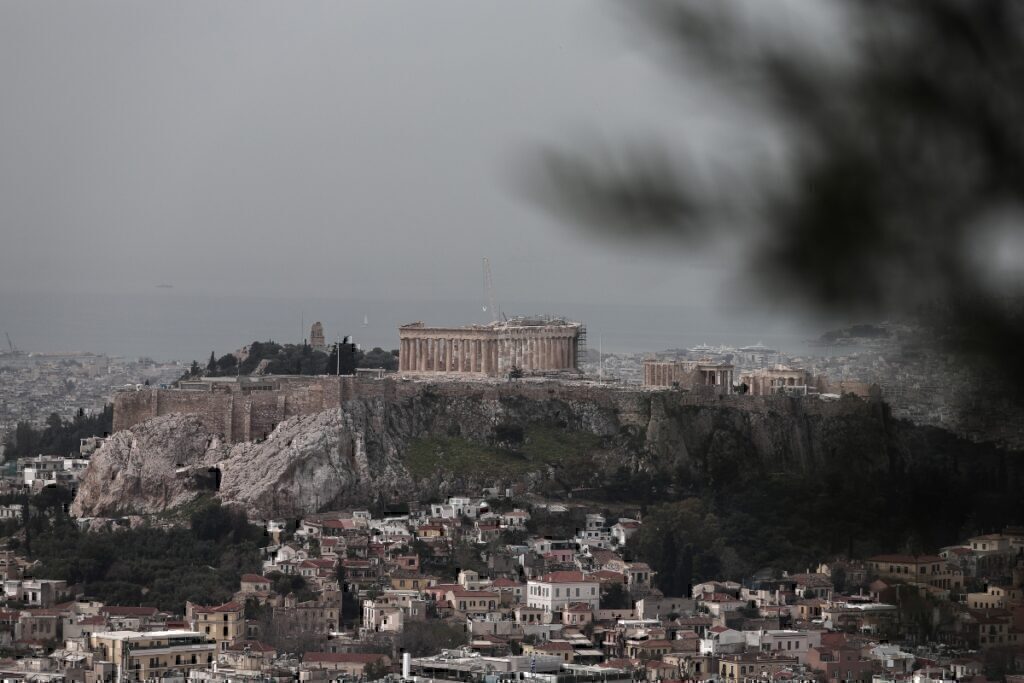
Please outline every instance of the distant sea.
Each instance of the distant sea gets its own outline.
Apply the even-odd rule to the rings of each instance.
[[[0,345],[6,346],[5,331],[23,351],[53,353],[79,351],[129,357],[147,357],[161,361],[205,360],[213,350],[219,357],[257,339],[293,344],[308,336],[311,323],[322,321],[329,342],[339,335],[350,335],[364,347],[397,348],[398,325],[421,320],[431,325],[463,325],[488,321],[480,302],[447,300],[395,301],[321,297],[314,298],[201,295],[156,287],[151,291],[106,295],[79,293],[8,292],[0,295]],[[741,346],[760,342],[795,356],[809,352],[806,340],[818,336],[827,326],[753,311],[724,311],[715,307],[526,302],[498,303],[506,315],[551,313],[582,321],[587,326],[588,348],[602,348],[607,352],[632,353],[691,347],[702,343]]]

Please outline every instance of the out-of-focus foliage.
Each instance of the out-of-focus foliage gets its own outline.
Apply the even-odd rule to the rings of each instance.
[[[752,245],[744,268],[773,295],[788,294],[834,314],[914,316],[974,368],[1008,380],[1001,387],[1019,400],[1024,370],[1021,288],[1024,277],[1024,70],[1024,5],[1014,0],[837,0],[829,5],[845,30],[833,49],[814,43],[817,26],[796,19],[788,32],[764,29],[769,22],[749,21],[752,3],[654,0],[632,6],[681,61],[680,72],[688,78],[697,72],[733,105],[722,114],[758,112],[779,130],[787,151],[772,164],[748,163],[740,170],[690,155],[671,155],[672,140],[611,156],[595,156],[593,150],[550,150],[544,154],[543,199],[584,222],[629,239],[653,234],[679,241],[688,248],[705,241],[728,240]]]

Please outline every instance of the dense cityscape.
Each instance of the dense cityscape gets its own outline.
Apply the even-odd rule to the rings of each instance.
[[[0,488],[0,683],[1024,683],[1024,4],[1018,0],[657,0],[653,2],[420,0],[364,2],[5,0],[0,11]]]

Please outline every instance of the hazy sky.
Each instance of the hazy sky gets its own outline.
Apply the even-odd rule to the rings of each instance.
[[[546,144],[632,139],[647,134],[743,148],[756,133],[695,82],[665,71],[650,54],[651,36],[626,22],[621,8],[593,0],[394,2],[59,2],[5,2],[0,12],[0,227],[0,290],[143,291],[167,282],[182,292],[306,296],[328,293],[401,299],[481,296],[481,256],[490,256],[500,299],[672,303],[710,300],[735,267],[727,257],[707,258],[608,244],[556,220],[521,197],[514,180],[517,170]]]

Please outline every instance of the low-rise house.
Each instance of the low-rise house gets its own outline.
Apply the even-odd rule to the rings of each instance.
[[[724,617],[726,613],[736,611],[746,606],[745,602],[727,593],[706,593],[699,596],[696,601],[698,606],[714,617],[718,618]]]
[[[671,651],[672,647],[672,642],[664,639],[652,639],[632,640],[626,640],[625,648],[626,656],[632,659],[645,660],[655,660],[660,659]]]
[[[525,584],[506,578],[499,578],[491,582],[489,589],[493,591],[497,591],[501,596],[502,600],[502,604],[516,604],[521,601],[525,593],[526,588]]]
[[[636,618],[670,618],[674,618],[682,614],[691,614],[696,607],[696,601],[689,598],[675,598],[667,596],[648,596],[636,601]]]
[[[746,647],[746,638],[742,632],[719,625],[707,629],[700,641],[700,653],[704,655],[718,655],[743,652]]]
[[[562,613],[562,623],[567,626],[571,626],[580,628],[593,621],[593,610],[589,604],[583,603],[572,603],[563,608]]]
[[[502,513],[499,516],[500,523],[503,528],[513,530],[525,530],[530,517],[529,513],[523,510],[517,508],[511,511]]]
[[[535,653],[539,655],[546,655],[550,657],[560,657],[566,663],[572,663],[575,657],[574,648],[570,643],[560,640],[554,640],[534,645],[528,644],[523,644],[523,653],[528,655]]]
[[[240,584],[240,593],[246,596],[252,596],[269,594],[271,590],[272,584],[271,580],[264,576],[256,574],[245,574],[241,577]]]
[[[1021,602],[1024,590],[1012,586],[998,585],[989,585],[985,592],[975,593],[967,593],[965,602],[969,609],[975,610],[998,609],[1006,609],[1013,605]]]
[[[418,572],[405,570],[394,570],[388,577],[388,581],[389,585],[392,590],[414,590],[419,591],[437,585],[438,581],[437,577],[419,574]]]
[[[226,650],[220,653],[219,657],[221,664],[238,669],[252,671],[261,671],[272,664],[277,654],[276,649],[272,646],[257,640],[246,639],[238,641],[228,646]]]
[[[619,546],[624,546],[630,537],[638,531],[641,525],[639,521],[622,517],[616,524],[612,526],[610,531],[611,537],[615,544]]]
[[[210,666],[216,657],[217,645],[213,640],[198,632],[183,630],[168,630],[147,632],[125,631],[114,631],[95,633],[90,636],[90,648],[96,655],[98,663],[104,662],[111,663],[115,674],[114,680],[133,680],[137,681],[161,678],[171,671],[187,671]]]
[[[647,564],[642,562],[627,563],[624,569],[624,574],[626,578],[626,584],[631,591],[650,588],[653,578],[655,574]]]
[[[843,683],[855,681],[863,683],[869,683],[872,679],[874,668],[874,662],[869,658],[861,656],[860,649],[843,644],[836,646],[828,646],[824,645],[812,648],[807,655],[807,666],[814,671],[820,672],[828,683]]]
[[[143,631],[152,629],[162,622],[157,608],[153,607],[129,606],[102,606],[98,612],[109,622],[111,631]]]
[[[20,631],[20,640],[24,642],[31,642],[42,643],[54,641],[60,643],[63,638],[63,626],[65,617],[67,613],[63,610],[50,608],[31,608],[19,610],[18,620]]]
[[[871,633],[887,633],[891,631],[898,617],[898,609],[896,605],[884,603],[847,601],[847,602],[830,602],[822,608],[822,625],[828,629],[850,633],[854,632]]]
[[[391,663],[390,657],[386,655],[373,653],[345,653],[323,652],[307,652],[302,657],[302,669],[324,669],[341,673],[350,677],[360,677],[365,675],[368,667],[375,666],[383,668],[389,667]]]
[[[459,587],[450,589],[446,595],[446,599],[452,609],[466,616],[481,616],[498,609],[500,596],[497,592],[477,590],[469,590]]]
[[[66,599],[67,595],[67,581],[59,580],[35,579],[14,579],[4,581],[4,592],[8,600],[15,600],[32,607],[50,607]]]
[[[795,658],[753,652],[749,653],[728,654],[721,656],[717,662],[717,672],[723,681],[775,681],[782,672],[796,668],[799,664]]]
[[[876,662],[879,668],[891,673],[904,674],[912,672],[916,659],[912,653],[902,651],[898,646],[887,644],[878,644],[868,649],[868,656]]]
[[[299,602],[293,594],[284,597],[282,604],[273,608],[273,620],[275,627],[294,633],[302,633],[327,635],[335,631],[341,623],[341,600],[340,593],[336,591],[324,591],[314,600]]]
[[[805,664],[808,650],[821,644],[820,631],[808,631],[787,629],[773,630],[747,631],[744,634],[748,648],[758,652],[771,653],[777,653],[790,657],[796,657],[801,664]]]
[[[228,646],[236,641],[246,639],[247,635],[245,625],[244,606],[239,603],[233,601],[217,606],[204,606],[189,602],[186,603],[186,620],[194,631],[199,632],[213,639],[217,644],[218,650],[227,650]]]

